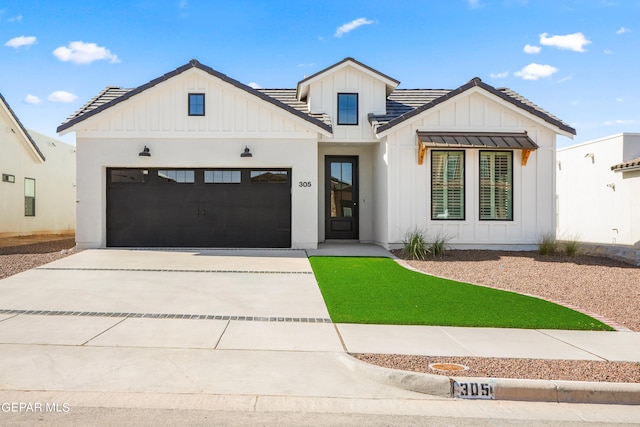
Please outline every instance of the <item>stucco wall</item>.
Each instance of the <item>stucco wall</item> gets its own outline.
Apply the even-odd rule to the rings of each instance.
[[[75,228],[75,147],[33,131],[28,131],[46,158],[43,163],[20,134],[10,131],[14,126],[3,122],[0,129],[0,173],[14,175],[15,183],[0,182],[0,234],[13,235],[44,233],[72,233]],[[36,207],[35,216],[25,216],[25,178],[35,179],[36,183],[35,203]]]
[[[640,245],[640,172],[613,172],[611,166],[640,157],[640,134],[619,134],[608,137],[561,149],[557,153],[557,190],[558,214],[557,235],[559,239],[576,239],[587,242],[607,244]]]
[[[110,167],[154,168],[209,168],[220,167],[229,168],[276,167],[292,169],[292,248],[314,248],[317,244],[317,212],[316,205],[318,186],[300,187],[299,182],[317,182],[317,146],[314,140],[290,140],[286,141],[262,139],[223,141],[196,139],[139,139],[134,142],[124,139],[112,139],[108,140],[80,138],[78,142],[78,177],[77,242],[80,247],[104,247],[106,243],[106,169]],[[146,144],[150,149],[151,157],[138,157],[139,153]],[[239,157],[246,145],[254,156],[248,159]]]

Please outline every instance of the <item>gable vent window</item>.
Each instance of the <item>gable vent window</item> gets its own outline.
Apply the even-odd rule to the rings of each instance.
[[[338,93],[338,100],[337,123],[339,125],[358,125],[358,93]]]
[[[205,95],[200,93],[190,93],[188,97],[188,112],[189,116],[205,116]]]

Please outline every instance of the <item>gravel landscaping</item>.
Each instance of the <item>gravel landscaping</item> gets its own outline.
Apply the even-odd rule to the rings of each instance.
[[[425,261],[406,261],[411,267],[430,274],[471,283],[528,294],[576,306],[592,313],[601,315],[634,331],[640,332],[640,268],[605,258],[580,255],[572,257],[557,254],[544,256],[529,252],[466,251],[448,251],[444,257],[430,258]],[[447,373],[448,376],[542,379],[640,383],[640,363],[484,358],[458,357],[440,357],[370,354],[353,355],[366,362],[391,368],[438,374],[429,368],[430,363],[457,363],[469,367],[467,371]],[[0,239],[0,279],[50,262],[75,252],[73,238],[57,238],[53,240],[45,236],[38,239]]]
[[[578,255],[574,257],[558,254],[542,256],[534,252],[476,251],[457,250],[447,252],[444,256],[432,258],[423,261],[405,260],[411,267],[429,274],[480,285],[532,295],[578,307],[590,313],[600,315],[636,332],[640,332],[640,268],[607,258]],[[428,367],[433,363],[452,363],[461,364],[470,368],[466,371],[445,373],[449,376],[481,377],[640,383],[640,363],[552,360],[479,358],[467,357],[440,357],[370,354],[358,354],[353,356],[369,363],[391,368],[435,374],[443,374]]]
[[[53,241],[51,236],[43,236],[39,238],[0,238],[0,279],[31,269],[67,256],[75,251],[75,238],[56,238]]]

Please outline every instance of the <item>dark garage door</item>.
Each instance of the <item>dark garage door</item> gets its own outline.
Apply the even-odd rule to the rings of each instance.
[[[225,247],[286,248],[291,246],[291,192],[290,169],[139,169],[109,168],[107,172],[107,183],[106,196],[107,246],[114,247]]]

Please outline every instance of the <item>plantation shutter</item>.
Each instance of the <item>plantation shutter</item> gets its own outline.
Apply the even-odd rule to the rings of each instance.
[[[485,152],[483,150],[480,154],[480,219],[485,220],[513,220],[513,190],[512,186],[513,178],[513,173],[512,169],[513,161],[513,154],[511,151],[499,152]]]
[[[432,180],[431,185],[432,215],[432,219],[464,219],[464,151],[432,151]]]

